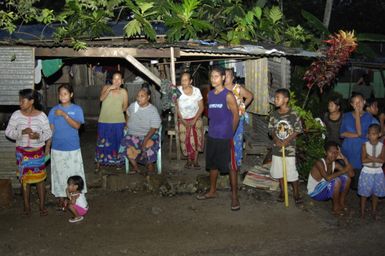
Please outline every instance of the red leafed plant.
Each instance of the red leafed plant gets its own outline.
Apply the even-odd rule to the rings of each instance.
[[[305,73],[303,79],[307,82],[307,86],[310,90],[314,84],[318,86],[322,92],[324,86],[330,85],[335,78],[339,71],[342,66],[345,65],[351,53],[355,50],[357,46],[356,39],[354,35],[354,31],[350,32],[346,32],[341,30],[334,35],[329,35],[329,40],[323,41],[328,44],[328,48],[324,52],[325,57],[322,58],[312,63],[309,68]]]

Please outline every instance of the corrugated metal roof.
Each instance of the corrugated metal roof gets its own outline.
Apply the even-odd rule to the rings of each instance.
[[[18,94],[19,90],[27,88],[34,88],[34,70],[35,64],[34,49],[30,47],[2,47],[0,53],[0,105],[19,105],[19,99]]]
[[[263,43],[257,45],[247,44],[232,46],[221,44],[217,42],[210,42],[199,40],[180,41],[175,43],[150,43],[143,39],[127,39],[119,37],[120,38],[111,38],[107,39],[105,38],[86,41],[89,48],[98,47],[123,47],[143,49],[161,49],[173,47],[181,50],[186,53],[200,53],[210,55],[214,54],[219,55],[229,55],[254,56],[298,56],[316,58],[321,57],[322,53],[308,51],[296,48],[296,49]],[[70,41],[65,41],[57,43],[51,40],[20,40],[16,41],[8,40],[0,41],[0,45],[16,45],[29,46],[43,48],[71,47]],[[158,38],[160,42],[163,39]]]

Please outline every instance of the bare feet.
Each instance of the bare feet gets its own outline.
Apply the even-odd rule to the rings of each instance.
[[[374,220],[376,220],[376,221],[380,219],[377,213],[377,211],[373,211],[372,214]]]
[[[189,169],[191,169],[193,165],[192,162],[191,162],[188,160],[185,165],[184,168]]]
[[[22,216],[27,217],[31,216],[31,209],[29,208],[25,208],[23,211]]]
[[[345,215],[346,214],[342,211],[340,210],[333,210],[332,213],[335,217],[341,217]]]

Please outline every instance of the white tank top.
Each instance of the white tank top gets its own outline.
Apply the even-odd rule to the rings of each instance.
[[[379,142],[375,145],[372,145],[368,140],[365,144],[366,153],[370,156],[375,157],[379,157],[382,151],[383,145],[383,143]],[[377,168],[382,167],[383,164],[382,163],[370,162],[368,163],[363,163],[364,166],[371,168]]]
[[[308,182],[307,186],[308,194],[311,194],[314,190],[317,185],[322,182],[326,180],[323,178],[319,181],[315,180],[312,176],[310,172],[309,174]],[[326,162],[323,158],[319,159],[322,161],[324,165],[325,171],[327,174],[327,167]],[[335,168],[335,162],[333,162],[332,165],[332,173],[334,172]]]

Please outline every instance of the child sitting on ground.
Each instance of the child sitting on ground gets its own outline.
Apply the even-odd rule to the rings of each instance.
[[[377,212],[378,197],[385,197],[385,178],[384,174],[382,170],[382,166],[385,161],[385,150],[383,146],[383,143],[379,142],[380,132],[381,127],[377,124],[371,124],[368,129],[368,141],[362,145],[362,156],[363,168],[362,168],[358,183],[358,193],[361,197],[360,203],[361,207],[361,218],[364,218],[365,209],[367,198],[371,196],[372,206],[372,210],[373,218],[377,219]]]
[[[76,175],[78,176],[72,176],[68,178],[67,185],[68,185],[66,190],[67,196],[69,201],[67,201],[68,205],[68,209],[70,210],[73,215],[73,217],[69,219],[69,222],[72,223],[78,222],[83,220],[84,219],[84,215],[88,212],[88,204],[84,194],[82,191],[84,187],[84,182],[82,178],[83,177]]]
[[[325,157],[316,161],[309,174],[307,187],[309,196],[316,201],[324,201],[332,199],[332,213],[336,215],[343,215],[343,212],[348,209],[345,206],[345,199],[350,187],[351,179],[354,175],[353,167],[348,161],[345,156],[342,155],[337,143],[333,141],[329,141],[324,145],[325,153]],[[340,158],[344,162],[344,166],[337,162]]]

